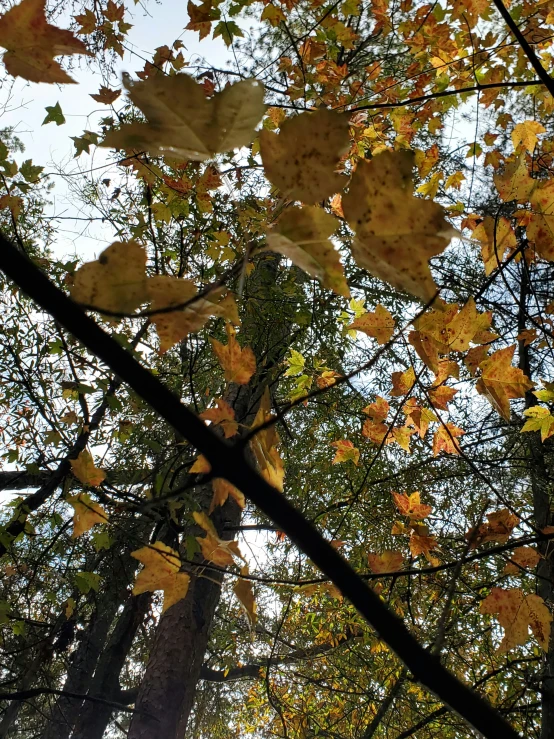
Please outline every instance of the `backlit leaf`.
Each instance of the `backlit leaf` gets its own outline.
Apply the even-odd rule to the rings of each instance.
[[[153,544],[143,547],[131,553],[133,557],[142,563],[144,567],[138,575],[133,588],[133,594],[137,595],[149,591],[164,590],[163,612],[185,597],[188,591],[191,576],[180,571],[181,563],[178,553],[161,541],[157,541]]]

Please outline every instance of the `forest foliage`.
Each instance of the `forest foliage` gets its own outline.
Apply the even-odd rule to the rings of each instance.
[[[81,67],[93,70],[100,84],[87,115],[101,106],[103,118],[72,140],[79,176],[61,164],[55,174],[27,157],[13,129],[0,131],[1,409],[2,486],[0,620],[2,647],[0,737],[99,739],[103,737],[329,737],[345,739],[423,737],[554,737],[553,514],[554,360],[554,79],[554,2],[519,0],[370,0],[207,0],[174,9],[180,37],[152,50],[143,67],[119,78],[114,69],[127,55],[135,8],[113,2],[75,2],[71,13],[39,0],[4,5],[0,23],[6,110],[13,79],[62,85],[75,83]],[[112,236],[95,254],[67,254],[56,244],[63,226],[50,201],[58,186],[66,187],[88,227],[99,219]],[[187,54],[186,39],[222,39],[229,54],[227,67]],[[52,88],[52,103],[36,125],[62,129],[67,120]]]

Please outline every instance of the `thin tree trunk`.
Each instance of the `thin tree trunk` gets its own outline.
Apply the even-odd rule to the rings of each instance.
[[[534,524],[539,530],[554,523],[551,511],[551,500],[550,491],[552,484],[545,457],[543,443],[538,432],[524,434],[528,451],[530,478],[533,498]],[[552,631],[549,646],[543,665],[541,691],[541,728],[540,739],[554,739],[554,635]],[[538,549],[543,556],[537,567],[538,582],[537,591],[550,609],[554,603],[554,562],[552,557],[551,542],[546,541],[539,544]],[[518,328],[520,333],[526,326],[526,308],[529,291],[529,267],[523,263],[522,272]],[[531,380],[532,378],[532,369],[530,361],[530,347],[520,340],[519,345],[519,366]],[[525,398],[526,409],[538,405],[537,398],[531,391],[527,391]]]
[[[130,596],[126,603],[109,640],[107,647],[102,653],[88,691],[89,695],[110,700],[118,701],[121,693],[120,682],[120,674],[133,642],[137,631],[148,610],[151,599],[151,593],[145,593],[138,596]],[[84,701],[76,721],[72,739],[102,739],[104,733],[112,715],[113,709],[109,706],[88,701]]]

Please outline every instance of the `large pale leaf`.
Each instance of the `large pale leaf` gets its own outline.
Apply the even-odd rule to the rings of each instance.
[[[320,109],[314,112],[303,113],[287,120],[282,124],[279,134],[264,130],[260,131],[260,150],[267,178],[287,197],[309,204],[314,204],[343,189],[347,178],[336,173],[341,155],[345,153],[349,145],[348,124],[348,116],[325,109]]]
[[[267,233],[268,250],[282,254],[311,276],[317,279],[326,287],[345,297],[350,297],[350,292],[344,276],[344,269],[340,261],[339,254],[329,239],[339,225],[335,218],[318,207],[292,208],[287,209],[274,228]]]
[[[357,264],[380,279],[425,301],[431,300],[437,291],[428,263],[430,258],[439,254],[445,249],[455,232],[446,222],[443,209],[439,204],[413,196],[412,170],[413,166],[413,155],[407,151],[391,152],[387,151],[375,156],[370,162],[360,161],[353,176],[348,193],[343,196],[342,203],[345,216],[357,237],[353,245],[353,254]]]
[[[206,98],[205,89],[185,73],[171,76],[156,75],[140,82],[123,81],[132,101],[144,114],[149,122],[124,124],[120,129],[109,132],[100,145],[108,147],[149,151],[153,155],[167,155],[184,159],[203,161],[217,153],[248,145],[254,137],[255,128],[265,112],[263,86],[255,80],[243,80],[225,88],[221,93],[217,93],[210,99]]]

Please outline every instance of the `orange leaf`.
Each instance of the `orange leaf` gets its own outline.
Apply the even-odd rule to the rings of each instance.
[[[433,453],[435,457],[442,451],[448,454],[460,454],[460,448],[456,438],[464,434],[465,432],[451,423],[441,424],[441,425],[435,433],[433,440]]]
[[[400,494],[393,492],[392,495],[395,503],[400,513],[413,519],[424,519],[433,511],[431,506],[420,503],[420,493],[416,491],[408,496],[404,493]]]
[[[374,312],[368,312],[357,318],[346,328],[351,329],[355,329],[363,332],[369,336],[375,338],[380,345],[385,344],[389,341],[394,332],[395,322],[390,312],[378,303]]]
[[[391,396],[403,396],[409,393],[416,381],[414,368],[412,366],[404,372],[393,372],[392,375],[393,389],[390,393]]]
[[[382,554],[370,553],[368,555],[368,564],[370,568],[374,573],[378,574],[398,571],[403,566],[404,558],[401,552],[393,550],[385,550]]]
[[[360,453],[358,449],[354,447],[353,443],[348,440],[339,440],[331,443],[331,446],[335,447],[337,451],[331,464],[336,464],[344,462],[351,461],[356,465],[358,464]]]
[[[519,518],[507,509],[500,510],[487,514],[487,522],[480,525],[476,532],[474,528],[470,528],[466,534],[466,539],[471,542],[471,548],[474,548],[486,542],[491,541],[505,544],[513,530],[519,523]]]
[[[58,62],[54,60],[54,56],[77,54],[92,55],[87,49],[83,42],[78,39],[68,30],[61,29],[48,23],[45,14],[45,0],[23,0],[19,4],[12,7],[0,18],[0,45],[7,50],[2,59],[9,74],[15,77],[19,76],[27,80],[35,82],[60,83],[71,83],[75,82],[62,68]]]
[[[215,425],[220,425],[224,433],[224,438],[230,438],[236,434],[238,430],[238,424],[235,420],[235,413],[232,407],[222,398],[216,400],[217,407],[208,409],[200,413],[200,418],[204,420],[209,420]]]
[[[510,558],[510,562],[507,563],[503,571],[503,574],[525,574],[521,568],[530,569],[534,569],[537,565],[541,558],[540,553],[532,547],[524,547],[526,546],[516,548]]]
[[[235,332],[231,325],[227,324],[228,345],[224,345],[216,339],[210,339],[213,350],[217,357],[224,371],[224,376],[226,381],[238,384],[247,384],[254,373],[256,369],[256,362],[254,354],[250,347],[241,348],[235,337]]]
[[[496,615],[505,632],[504,637],[498,649],[498,653],[504,653],[519,645],[523,645],[528,641],[530,629],[545,652],[548,650],[552,617],[549,610],[541,597],[534,594],[525,595],[520,589],[512,589],[506,590],[495,587],[487,597],[481,602],[480,613]]]
[[[510,410],[509,399],[524,397],[526,391],[530,389],[536,385],[525,375],[521,369],[511,366],[512,359],[516,348],[515,345],[497,351],[479,365],[482,371],[481,377],[476,385],[477,391],[486,396],[493,406],[505,420],[510,421]]]

